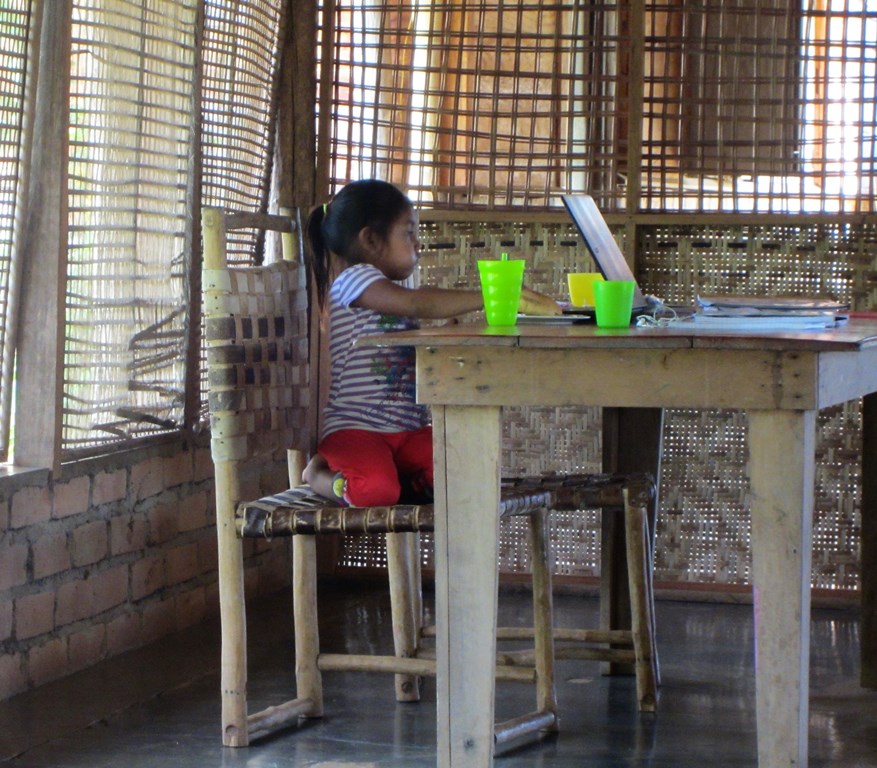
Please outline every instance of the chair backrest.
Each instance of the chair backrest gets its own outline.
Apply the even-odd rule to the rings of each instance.
[[[202,210],[204,265],[202,281],[211,431],[211,450],[214,462],[250,460],[291,448],[308,449],[313,441],[309,353],[309,319],[305,267],[301,257],[299,220],[294,216],[227,213],[213,207]],[[227,232],[235,228],[280,233],[284,259],[261,266],[229,266],[227,254]]]

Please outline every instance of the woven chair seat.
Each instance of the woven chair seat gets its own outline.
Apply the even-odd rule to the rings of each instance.
[[[503,494],[524,491],[528,489],[538,489],[551,495],[550,508],[557,511],[563,511],[609,507],[624,507],[624,491],[627,491],[629,502],[644,506],[656,496],[656,486],[653,477],[647,473],[629,473],[624,475],[606,474],[549,474],[533,476],[503,478]]]
[[[236,521],[239,535],[244,538],[271,538],[280,536],[328,534],[395,533],[430,531],[434,528],[433,504],[365,507],[345,507],[316,493],[306,484],[258,500],[241,503],[236,510]]]
[[[432,504],[421,504],[366,507],[345,507],[315,492],[306,484],[270,496],[240,504],[236,512],[236,526],[240,537],[270,539],[277,536],[301,535],[423,532],[434,530],[434,509]],[[530,514],[541,509],[570,510],[609,506],[622,507],[626,488],[630,499],[644,506],[655,494],[654,482],[649,475],[553,475],[504,479],[501,488],[500,517]]]

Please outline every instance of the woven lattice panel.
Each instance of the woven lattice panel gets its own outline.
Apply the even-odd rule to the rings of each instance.
[[[332,130],[329,171],[333,186],[358,178],[376,176],[405,186],[416,201],[460,208],[543,205],[567,188],[607,191],[605,202],[612,206],[628,154],[619,129],[628,100],[622,67],[632,43],[626,33],[632,26],[613,4],[472,2],[415,3],[361,0],[353,13],[345,3],[332,6],[330,53],[322,58],[332,87]]]
[[[863,310],[877,307],[873,275],[877,273],[877,234],[871,225],[780,225],[643,227],[639,237],[638,273],[644,290],[672,303],[689,304],[698,293],[725,292],[798,295],[831,294]],[[656,579],[661,581],[746,585],[750,578],[747,421],[744,411],[675,409],[665,412],[661,493],[662,506],[657,530]],[[474,222],[425,222],[422,227],[421,281],[446,286],[477,286],[476,259],[497,257],[502,250],[529,260],[525,281],[533,287],[563,297],[567,271],[591,269],[591,259],[574,229],[566,223]],[[823,411],[818,415],[812,585],[820,588],[857,589],[860,526],[859,489],[861,422],[859,401]],[[538,473],[550,469],[599,472],[601,454],[600,409],[527,407],[504,410],[503,469],[510,474]],[[558,575],[595,576],[600,572],[600,511],[552,514],[552,538]],[[509,574],[526,571],[529,558],[519,520],[500,524],[500,568]],[[371,560],[358,543],[345,562],[382,566],[383,553]],[[431,566],[431,554],[425,546],[425,563]]]
[[[420,230],[422,248],[419,272],[421,283],[448,287],[478,287],[477,259],[498,259],[503,252],[508,253],[510,258],[524,258],[527,262],[525,281],[528,286],[551,293],[565,292],[566,274],[570,271],[589,271],[594,269],[593,259],[571,221],[544,222],[494,221],[423,221]]]
[[[748,491],[746,429],[746,414],[738,411],[711,411],[669,410],[664,436],[664,462],[662,476],[661,517],[658,528],[659,541],[656,553],[656,576],[661,580],[745,584],[750,578]],[[829,589],[856,589],[858,584],[858,545],[860,534],[859,490],[861,438],[860,407],[858,401],[819,412],[817,424],[817,436],[812,585]]]
[[[861,311],[877,308],[877,288],[873,279],[877,266],[877,228],[868,224],[795,224],[730,226],[719,225],[643,227],[638,237],[639,277],[644,289],[670,303],[689,304],[698,295],[712,292],[775,295],[830,295]],[[748,584],[750,573],[746,425],[744,412],[671,410],[666,413],[661,515],[655,574],[662,580]],[[859,486],[861,429],[861,404],[857,401],[820,412],[817,424],[817,453],[813,547],[813,586],[854,590],[858,583],[858,545],[860,533]]]
[[[850,303],[853,309],[865,310],[877,308],[877,283],[873,277],[877,268],[877,227],[873,224],[791,224],[720,226],[716,225],[641,227],[638,238],[638,277],[645,291],[671,304],[690,304],[699,293],[733,293],[757,295],[826,295]]]
[[[244,4],[225,0],[205,0],[204,9],[202,143],[203,187],[202,194],[206,205],[248,211],[262,210],[267,200],[267,183],[273,146],[273,121],[276,98],[275,79],[280,57],[279,48],[286,21],[280,0]],[[253,233],[243,232],[229,238],[229,263],[247,263],[247,242],[252,242]]]
[[[712,292],[775,295],[828,295],[849,303],[856,311],[877,309],[877,228],[872,224],[792,223],[788,224],[667,226],[641,228],[638,238],[638,275],[644,289],[670,303],[690,304],[697,295]],[[658,525],[657,579],[742,584],[750,579],[746,422],[745,414],[731,411],[668,411],[666,415],[662,485],[662,517]],[[813,547],[813,586],[854,590],[858,584],[858,545],[860,533],[859,493],[861,409],[858,401],[820,412],[817,424],[817,453]]]

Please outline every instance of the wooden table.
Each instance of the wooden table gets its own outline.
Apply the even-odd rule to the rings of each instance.
[[[809,622],[816,418],[818,409],[865,396],[862,520],[862,683],[877,687],[877,444],[877,343],[877,320],[854,320],[839,328],[823,332],[743,335],[702,331],[687,324],[662,329],[636,328],[609,331],[590,326],[522,325],[504,330],[464,324],[397,334],[380,342],[416,346],[418,399],[433,406],[436,476],[436,591],[438,674],[438,764],[440,768],[484,768],[493,764],[494,678],[498,529],[497,516],[486,512],[498,508],[502,405],[595,405],[619,408],[745,408],[749,418],[752,553],[756,648],[756,701],[758,732],[758,765],[765,768],[805,767],[808,759]]]

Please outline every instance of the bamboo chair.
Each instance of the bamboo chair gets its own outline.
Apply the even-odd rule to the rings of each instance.
[[[396,700],[413,701],[419,699],[419,676],[435,675],[435,661],[422,655],[422,603],[419,564],[419,532],[433,530],[433,505],[402,505],[368,509],[336,506],[301,484],[301,473],[312,436],[303,413],[315,411],[308,372],[310,328],[297,234],[298,222],[291,217],[224,213],[214,208],[202,212],[204,259],[203,289],[211,423],[211,451],[215,467],[222,643],[222,704],[223,744],[238,747],[300,719],[323,716],[322,672],[332,670],[379,671],[396,675]],[[580,642],[631,646],[623,658],[636,664],[640,707],[655,699],[656,675],[651,604],[651,551],[645,513],[654,486],[647,477],[530,478],[504,483],[500,515],[528,515],[533,567],[534,626],[524,633],[502,630],[498,637],[533,638],[533,650],[499,656],[496,679],[535,682],[537,710],[496,726],[497,747],[558,728],[553,670],[554,652],[550,559],[546,544],[547,510],[605,506],[624,511],[630,567],[629,581],[634,603],[632,631],[606,636],[578,629],[558,636]],[[320,653],[318,637],[316,535],[361,532],[386,533],[395,654],[382,656]],[[251,715],[247,708],[246,630],[242,538],[292,536],[296,680],[296,698]],[[282,232],[284,260],[262,267],[228,267],[226,256],[226,231],[238,227]],[[240,471],[247,463],[276,457],[286,449],[290,488],[271,496],[247,502]],[[616,648],[590,651],[609,655],[592,657],[620,661]]]
[[[242,747],[251,740],[304,717],[319,717],[323,711],[321,672],[331,669],[394,672],[398,701],[419,699],[418,677],[435,674],[435,660],[417,657],[422,615],[417,534],[433,528],[432,506],[397,506],[386,508],[340,508],[301,485],[301,474],[310,433],[302,413],[312,409],[309,398],[307,299],[294,246],[297,223],[288,217],[229,214],[206,208],[201,218],[204,249],[203,289],[211,422],[211,450],[215,466],[222,633],[223,744]],[[317,626],[315,535],[359,532],[386,532],[394,635],[395,656],[374,656],[320,653]],[[246,643],[242,537],[270,537],[293,535],[293,579],[297,698],[253,715],[246,712]],[[544,544],[545,517],[549,494],[523,487],[505,495],[502,514],[530,514],[536,543],[534,590],[536,596],[536,659],[527,667],[508,666],[498,672],[498,678],[537,682],[537,711],[498,727],[498,739],[515,738],[557,726],[551,647],[551,586]],[[283,232],[285,260],[263,267],[228,267],[226,256],[226,229],[251,228]],[[288,448],[289,490],[254,502],[246,502],[240,473],[246,463],[274,457]]]

